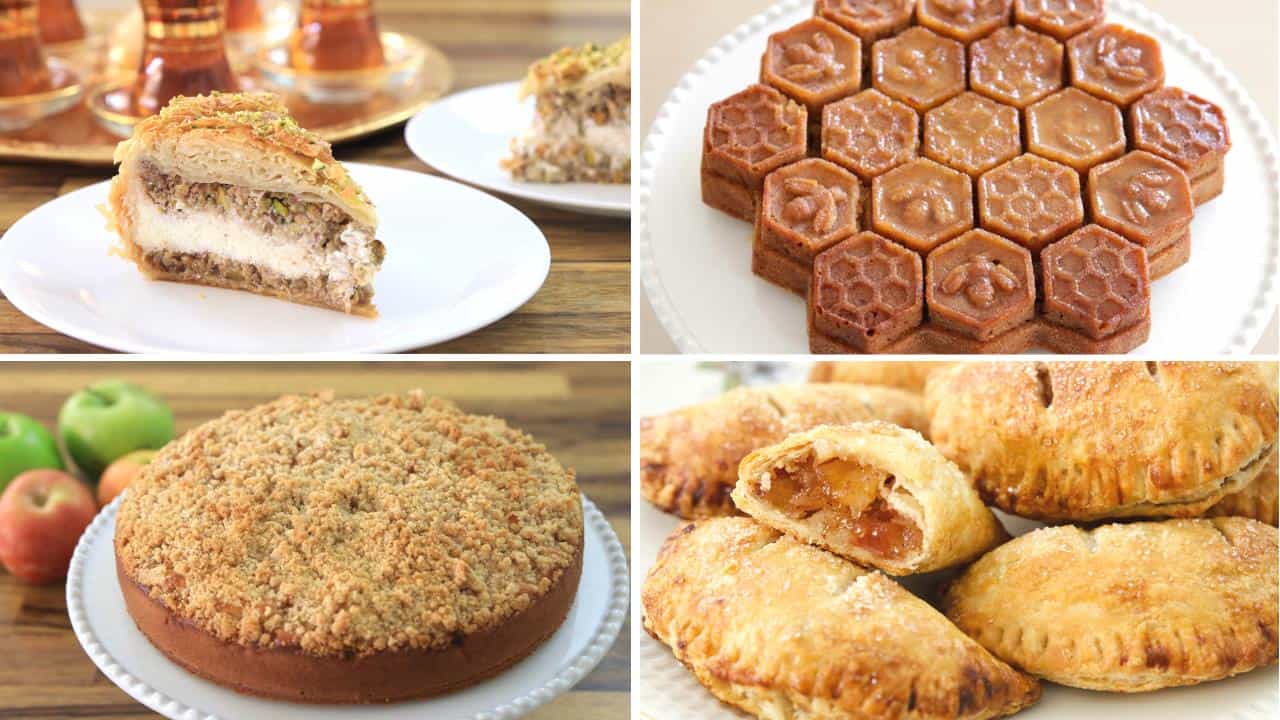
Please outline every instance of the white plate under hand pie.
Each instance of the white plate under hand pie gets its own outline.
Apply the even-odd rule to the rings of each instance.
[[[482,328],[517,309],[539,290],[550,268],[550,252],[544,235],[525,215],[495,197],[454,182],[415,172],[355,163],[343,163],[376,206],[379,222],[377,236],[387,247],[386,259],[374,280],[377,319],[358,317],[242,292],[146,279],[133,264],[108,253],[116,240],[98,209],[106,204],[109,183],[99,183],[52,200],[18,220],[0,240],[0,291],[22,312],[57,331],[95,345],[134,353],[363,353],[396,352],[439,343]]]
[[[585,539],[582,576],[575,601],[561,627],[532,654],[490,680],[435,698],[382,705],[333,705],[292,703],[241,694],[194,676],[161,654],[140,632],[126,611],[116,574],[113,538],[119,499],[103,509],[80,539],[67,578],[67,604],[72,626],[83,648],[104,675],[136,700],[164,716],[176,720],[515,720],[570,689],[597,665],[613,645],[625,617],[628,593],[627,563],[620,543],[605,517],[584,497]]]
[[[680,82],[661,109],[644,148],[637,178],[639,205],[637,248],[645,287],[656,314],[679,350],[686,353],[808,353],[804,300],[751,274],[751,226],[701,204],[699,181],[702,134],[708,106],[755,82],[768,35],[786,28],[812,14],[813,0],[783,0],[737,29],[712,48]],[[1226,193],[1198,209],[1191,227],[1192,247],[1190,262],[1151,284],[1151,338],[1133,352],[1152,357],[1253,352],[1275,308],[1278,242],[1276,220],[1280,178],[1272,132],[1247,93],[1219,61],[1190,37],[1132,0],[1107,0],[1108,19],[1155,36],[1162,44],[1168,85],[1179,86],[1219,104],[1227,115],[1234,146],[1226,158]]]
[[[410,150],[420,159],[438,170],[461,180],[490,190],[568,210],[618,217],[628,217],[630,213],[630,184],[561,183],[537,183],[514,180],[499,163],[509,152],[510,140],[528,128],[533,116],[532,99],[522,103],[517,100],[520,83],[513,82],[474,88],[442,98],[418,113],[406,125],[405,138]]]

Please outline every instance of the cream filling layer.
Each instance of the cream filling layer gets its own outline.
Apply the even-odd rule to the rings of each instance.
[[[187,254],[206,254],[250,265],[289,278],[325,277],[334,281],[353,281],[358,285],[368,282],[373,276],[371,243],[373,239],[369,233],[353,226],[344,229],[337,249],[326,252],[320,246],[263,233],[231,214],[204,210],[187,209],[180,213],[165,213],[146,196],[138,185],[131,190],[135,243],[145,251],[163,251]]]

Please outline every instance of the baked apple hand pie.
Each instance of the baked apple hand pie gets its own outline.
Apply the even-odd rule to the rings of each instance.
[[[1104,525],[1090,531],[1071,526],[1042,528],[1006,543],[978,560],[944,591],[943,610],[955,624],[998,657],[1016,667],[1057,683],[1092,690],[1140,692],[1219,679],[1277,662],[1277,582],[1277,529],[1247,518],[1214,518]]]
[[[751,451],[778,442],[791,434],[825,424],[842,424],[877,419],[918,430],[927,428],[920,396],[895,389],[841,384],[813,385],[739,387],[711,400],[662,415],[642,419],[640,425],[641,494],[660,509],[690,519],[737,514],[730,495],[737,480],[739,462]]]
[[[1275,526],[1280,522],[1280,503],[1278,497],[1280,478],[1280,454],[1274,451],[1257,477],[1240,491],[1228,495],[1206,511],[1205,516],[1229,516],[1246,517]]]
[[[985,501],[1013,514],[1049,521],[1085,521],[1125,517],[1194,517],[1256,478],[1277,444],[1277,399],[1255,367],[1244,363],[1086,362],[983,363],[948,368],[931,375],[925,393],[932,442],[971,478]]]
[[[1033,703],[1041,693],[1037,682],[996,659],[927,604],[884,575],[792,539],[747,518],[717,518],[683,525],[667,540],[641,590],[645,629],[670,649],[718,699],[768,720],[981,719],[1009,715]]]
[[[824,426],[791,436],[782,442],[753,452],[743,460],[732,497],[738,508],[765,524],[811,544],[820,546],[859,563],[899,575],[928,572],[968,562],[1009,537],[965,476],[918,433],[879,421],[840,426]]]

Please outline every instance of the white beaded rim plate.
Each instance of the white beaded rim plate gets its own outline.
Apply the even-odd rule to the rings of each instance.
[[[623,547],[602,512],[583,496],[585,536],[583,574],[575,603],[562,627],[534,653],[496,677],[457,692],[423,700],[375,706],[303,705],[242,695],[190,675],[153,648],[126,614],[115,577],[111,542],[120,498],[105,507],[80,537],[67,577],[66,602],[73,630],[86,653],[106,677],[139,702],[162,715],[177,720],[247,720],[254,717],[278,719],[380,718],[387,720],[428,716],[442,720],[510,720],[523,716],[570,689],[599,664],[614,643],[626,617],[629,595],[629,571]],[[181,684],[186,692],[179,697],[158,688],[155,678],[164,676],[168,684]],[[187,694],[214,701],[235,712],[214,712]],[[90,611],[89,603],[111,605],[108,609]],[[112,627],[102,626],[108,613]],[[110,590],[112,597],[103,597],[103,589]]]
[[[733,222],[702,205],[696,189],[696,168],[674,180],[693,184],[683,186],[675,207],[664,206],[673,176],[661,167],[680,155],[683,165],[695,164],[689,124],[700,128],[705,118],[707,82],[737,83],[724,96],[755,81],[755,76],[724,72],[725,62],[739,62],[737,54],[764,48],[764,37],[806,14],[812,0],[782,0],[725,36],[702,57],[671,92],[656,118],[644,145],[636,179],[638,207],[636,240],[643,284],[656,316],[681,353],[804,353],[804,301],[750,274],[749,229],[714,247],[725,251],[717,254],[710,248]],[[1204,352],[1206,342],[1191,332],[1184,311],[1191,296],[1203,304],[1205,294],[1191,284],[1194,274],[1216,282],[1212,296],[1230,295],[1234,310],[1222,318],[1200,313],[1222,337],[1214,341],[1225,355],[1250,353],[1257,344],[1276,305],[1280,217],[1280,170],[1273,135],[1257,106],[1231,72],[1202,45],[1135,0],[1107,0],[1108,21],[1134,26],[1157,37],[1165,48],[1167,65],[1171,58],[1211,80],[1212,88],[1186,83],[1189,91],[1220,99],[1231,120],[1235,147],[1228,156],[1227,194],[1197,210],[1191,264],[1153,283],[1152,338],[1134,353]],[[1214,228],[1213,244],[1244,234],[1263,238],[1264,247],[1244,249],[1259,280],[1236,284],[1222,281],[1234,268],[1212,268],[1213,251],[1197,228]],[[1204,219],[1234,193],[1246,193],[1260,201],[1245,221],[1224,209]],[[686,224],[679,242],[660,230],[675,222],[674,216]],[[1233,162],[1254,178],[1232,179]],[[1175,312],[1160,312],[1159,305],[1180,299]],[[1180,79],[1171,72],[1168,83],[1176,86]],[[1252,153],[1245,168],[1242,153]]]

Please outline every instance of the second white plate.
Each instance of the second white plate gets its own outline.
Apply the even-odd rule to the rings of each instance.
[[[59,332],[109,349],[139,353],[364,353],[397,352],[442,342],[486,326],[518,308],[539,290],[550,268],[550,252],[544,235],[526,216],[497,198],[464,185],[416,172],[355,163],[344,164],[375,204],[379,219],[378,236],[387,247],[386,259],[374,282],[378,318],[369,319],[235,291],[148,280],[130,263],[109,254],[114,238],[98,209],[106,204],[108,182],[83,188],[44,204],[15,223],[0,241],[0,290],[22,312]]]
[[[405,139],[412,152],[429,165],[460,180],[494,191],[565,209],[624,218],[630,214],[630,184],[552,183],[516,182],[499,164],[508,153],[510,140],[528,127],[533,116],[532,100],[521,103],[517,101],[520,83],[514,82],[479,87],[448,96],[430,105],[412,118],[406,125]]]

